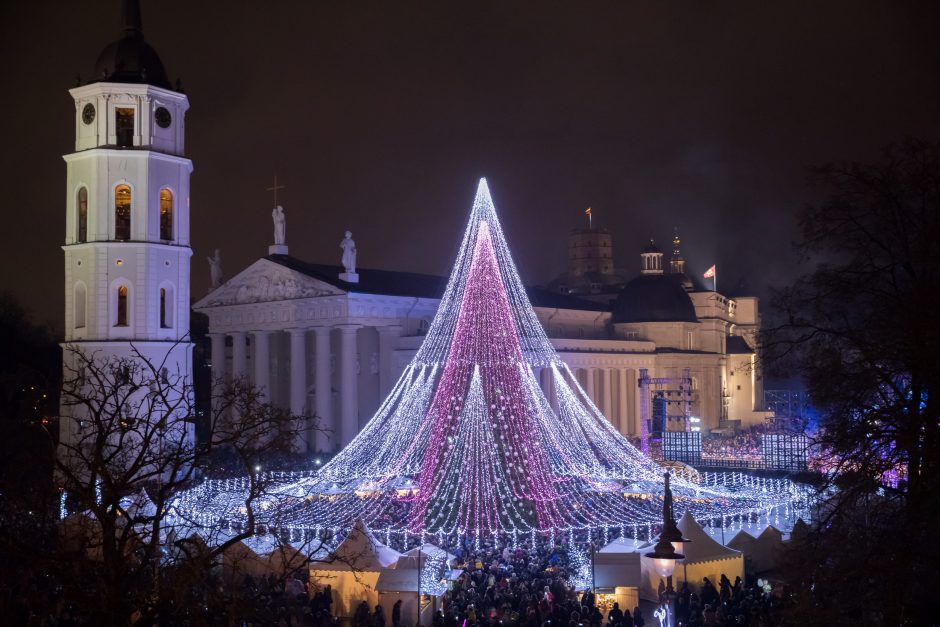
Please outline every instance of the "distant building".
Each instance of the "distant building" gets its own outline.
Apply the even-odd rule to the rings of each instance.
[[[589,300],[606,303],[622,289],[631,276],[630,272],[615,267],[611,234],[607,229],[594,228],[582,229],[571,230],[568,240],[568,269],[549,283],[548,289],[562,294],[575,296]]]

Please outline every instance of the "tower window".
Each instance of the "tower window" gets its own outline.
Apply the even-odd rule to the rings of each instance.
[[[122,327],[128,326],[128,288],[124,285],[120,285],[117,290],[117,313],[115,326]]]
[[[76,242],[83,243],[87,241],[87,188],[81,187],[78,192],[77,201],[77,233]]]
[[[119,241],[126,241],[131,239],[131,206],[132,196],[130,187],[124,183],[115,187],[115,239]]]
[[[116,122],[115,126],[116,130],[117,145],[123,147],[132,147],[133,143],[135,120],[135,108],[116,108]]]
[[[87,295],[86,288],[84,283],[78,282],[75,287],[74,298],[74,327],[77,329],[86,327],[86,315]]]
[[[160,287],[160,327],[164,329],[173,328],[174,300],[172,287]]]
[[[174,239],[173,234],[173,213],[174,209],[173,194],[169,189],[164,188],[160,190],[160,240],[170,240]]]

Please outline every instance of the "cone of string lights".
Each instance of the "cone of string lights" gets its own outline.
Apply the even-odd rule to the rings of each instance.
[[[512,259],[485,178],[479,185],[453,268],[439,306],[422,345],[372,419],[346,447],[316,473],[280,473],[270,477],[276,485],[263,513],[291,531],[343,532],[359,519],[389,539],[395,535],[430,533],[454,538],[544,533],[569,534],[591,530],[648,538],[660,520],[659,480],[663,469],[636,448],[599,412],[555,350],[537,318]],[[705,521],[764,514],[789,502],[792,483],[754,479],[740,474],[713,476],[705,481],[692,473],[674,480],[675,507]],[[241,493],[238,481],[209,481],[186,495],[179,505],[208,524],[221,519],[238,522]]]

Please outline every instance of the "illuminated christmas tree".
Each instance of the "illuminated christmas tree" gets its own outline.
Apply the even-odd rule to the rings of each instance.
[[[356,438],[314,477],[287,476],[277,490],[284,498],[273,503],[279,524],[294,528],[330,530],[347,529],[358,519],[388,534],[430,532],[446,535],[516,534],[521,532],[613,529],[636,536],[641,525],[647,538],[660,517],[662,468],[631,445],[596,408],[557,354],[537,319],[511,257],[485,180],[481,180],[457,258],[439,307],[424,342],[377,413]],[[765,512],[789,498],[781,481],[754,491],[738,478],[703,485],[690,477],[673,481],[677,509],[705,519]],[[203,492],[208,501],[191,507],[206,507],[207,516],[232,517],[224,490]],[[544,373],[551,393],[547,396],[539,382]]]

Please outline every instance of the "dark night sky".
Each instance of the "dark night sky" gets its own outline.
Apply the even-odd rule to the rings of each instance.
[[[609,2],[296,2],[144,0],[144,31],[174,79],[180,77],[192,103],[187,119],[187,151],[195,166],[192,182],[193,295],[203,294],[209,278],[205,255],[219,246],[228,277],[265,253],[271,237],[269,185],[275,171],[288,188],[284,196],[291,254],[308,261],[339,263],[341,233],[349,227],[357,240],[360,266],[439,273],[449,270],[478,176],[487,176],[524,281],[542,283],[564,269],[567,230],[583,223],[583,208],[593,206],[597,223],[614,231],[618,265],[633,269],[639,249],[651,235],[665,245],[674,225],[680,227],[690,268],[697,273],[717,260],[721,287],[744,277],[757,292],[794,277],[794,211],[814,194],[806,185],[806,167],[833,159],[872,159],[885,143],[909,135],[940,139],[940,12],[929,2]],[[88,77],[99,51],[118,36],[119,1],[74,0],[67,2],[4,2],[0,12],[0,51],[7,94],[0,102],[3,126],[4,222],[0,286],[11,288],[39,317],[61,326],[66,154],[73,149],[73,105],[67,91],[79,73]]]

